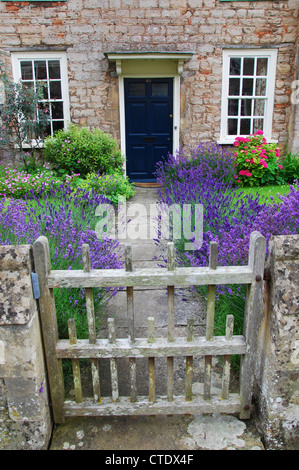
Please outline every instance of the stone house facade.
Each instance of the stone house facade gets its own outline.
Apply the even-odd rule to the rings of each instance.
[[[299,0],[234,1],[224,0],[67,0],[59,2],[41,1],[19,2],[0,0],[0,50],[16,81],[21,79],[32,85],[37,80],[48,81],[48,99],[52,117],[51,132],[66,125],[68,121],[93,128],[99,128],[116,138],[127,161],[127,173],[135,180],[151,180],[154,163],[168,152],[175,152],[179,147],[206,141],[213,141],[223,145],[231,145],[236,135],[246,135],[262,128],[269,141],[277,142],[283,150],[295,152],[299,150],[298,14]]]

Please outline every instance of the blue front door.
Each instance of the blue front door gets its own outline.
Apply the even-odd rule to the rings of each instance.
[[[155,181],[154,173],[157,162],[172,152],[173,104],[173,80],[169,78],[164,79],[125,79],[125,108],[126,130],[126,141],[127,173],[131,181]]]

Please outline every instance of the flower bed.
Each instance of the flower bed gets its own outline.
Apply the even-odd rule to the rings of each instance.
[[[47,185],[47,195],[43,189],[43,182],[41,192],[37,196],[34,189],[22,199],[8,198],[0,199],[0,244],[4,245],[33,243],[41,235],[48,237],[53,269],[82,269],[81,247],[84,243],[88,243],[90,247],[91,266],[98,269],[121,268],[122,264],[118,250],[119,242],[106,238],[98,239],[94,229],[97,222],[95,215],[96,207],[100,204],[105,204],[109,202],[105,197],[94,192],[81,189],[76,190],[60,181],[60,185],[54,183]],[[67,318],[75,316],[77,325],[78,337],[87,337],[88,332],[86,318],[84,292],[77,289],[62,289],[55,292],[59,330],[61,337],[67,337]],[[113,291],[94,290],[95,305],[100,311]]]
[[[258,230],[266,237],[267,243],[272,235],[299,233],[299,186],[297,181],[291,186],[289,194],[276,197],[281,202],[269,204],[260,200],[259,195],[244,194],[233,184],[232,171],[234,159],[224,154],[221,148],[216,149],[214,144],[201,144],[187,152],[180,151],[176,156],[171,155],[167,160],[160,162],[157,168],[157,181],[163,185],[159,192],[161,202],[169,205],[174,204],[191,204],[194,208],[196,204],[203,204],[203,242],[200,250],[184,251],[184,238],[175,241],[177,261],[180,265],[199,266],[207,266],[209,259],[209,243],[215,240],[218,244],[218,265],[243,265],[248,263],[249,238],[252,231]],[[217,290],[217,298],[222,300],[217,304],[216,321],[216,331],[223,334],[225,323],[224,319],[230,308],[240,314],[236,322],[236,329],[241,335],[245,292],[240,286],[219,286]],[[217,323],[221,316],[221,324]]]

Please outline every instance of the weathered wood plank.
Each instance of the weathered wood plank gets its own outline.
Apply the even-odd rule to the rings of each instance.
[[[222,400],[221,397],[212,395],[209,401],[205,401],[202,397],[196,397],[190,402],[186,401],[184,396],[175,397],[173,401],[168,401],[166,397],[156,397],[156,402],[149,402],[147,397],[139,397],[138,402],[132,403],[128,397],[119,397],[118,403],[111,403],[111,399],[107,397],[102,398],[101,404],[96,404],[91,400],[87,400],[82,404],[77,404],[73,401],[69,400],[65,401],[65,415],[68,417],[81,416],[104,416],[143,415],[192,414],[211,413],[227,413],[232,414],[240,412],[240,398],[238,394],[232,394],[228,400]]]
[[[96,339],[95,315],[94,308],[93,292],[92,288],[85,288],[86,305],[87,317],[88,322],[89,340],[91,343],[95,343]],[[84,273],[90,273],[91,269],[90,254],[89,244],[82,244],[82,255],[83,269]]]
[[[62,361],[56,357],[55,352],[58,339],[58,331],[55,304],[53,290],[48,288],[47,279],[51,272],[51,265],[49,245],[46,237],[42,236],[37,239],[33,245],[33,251],[35,271],[38,275],[40,290],[40,296],[38,302],[43,334],[45,355],[48,371],[51,400],[54,419],[55,423],[65,423],[63,407],[64,399],[64,384],[62,366]]]
[[[80,366],[79,359],[72,359],[73,380],[74,384],[75,396],[76,403],[82,403],[83,399],[81,381]],[[76,344],[77,342],[77,338],[76,327],[74,318],[70,318],[68,321],[68,328],[69,338],[70,344]]]
[[[174,357],[167,357],[167,397],[168,401],[173,401],[174,387],[174,375],[173,377],[174,371]]]
[[[127,272],[123,269],[99,270],[93,270],[89,273],[85,273],[81,270],[54,270],[47,276],[49,288],[67,288],[71,287],[78,288],[105,287],[117,287],[121,286],[126,287],[140,287],[144,286],[149,287],[164,287],[178,285],[182,287],[187,287],[193,285],[226,284],[248,284],[252,282],[255,277],[251,268],[247,266],[224,266],[216,268],[218,270],[213,270],[208,267],[199,267],[175,268],[173,272],[163,268],[143,268],[135,269],[131,272]]]
[[[206,332],[206,336],[207,340],[212,340],[214,333],[214,327],[215,305],[215,301],[216,285],[208,285],[207,308],[207,317]],[[209,249],[209,266],[211,270],[216,270],[217,266],[217,254],[218,246],[216,242],[211,242]]]
[[[113,355],[110,359],[110,365],[111,383],[112,395],[112,399],[114,402],[118,401],[119,397],[118,376],[117,362],[117,358]],[[108,340],[111,345],[115,345],[116,343],[115,325],[114,318],[109,318],[108,321],[108,335],[109,339]]]
[[[205,360],[204,379],[204,399],[206,400],[210,400],[211,398],[211,383],[212,363],[212,355],[207,355],[206,357],[205,355]]]
[[[134,319],[134,290],[132,286],[128,286],[126,289],[127,307],[128,334],[130,340],[133,344],[135,340]],[[132,249],[131,245],[125,245],[125,268],[126,272],[133,272],[132,255]]]
[[[90,343],[94,344],[96,341],[96,337],[95,314],[94,307],[93,288],[85,288],[86,306],[88,326],[89,338]],[[98,365],[98,360],[91,357],[91,363],[92,383],[93,387],[94,399],[96,402],[100,400],[100,381]],[[90,273],[91,269],[90,248],[88,244],[82,244],[82,255],[83,271],[86,273]]]
[[[251,414],[251,403],[253,392],[253,382],[257,365],[255,363],[255,353],[258,343],[258,335],[263,313],[263,281],[264,267],[266,252],[266,239],[258,232],[253,232],[250,237],[249,258],[249,265],[254,274],[254,278],[251,284],[247,288],[247,296],[244,320],[244,335],[247,345],[246,355],[241,358],[240,377],[240,392],[242,400],[240,419],[249,419]]]
[[[192,390],[193,368],[193,356],[186,356],[186,373],[185,392],[185,396],[187,401],[191,401],[192,399]],[[187,342],[190,342],[194,341],[194,319],[187,318]]]
[[[223,377],[222,380],[222,398],[224,399],[228,399],[229,395],[230,376],[231,362],[231,355],[224,355]],[[233,315],[227,315],[226,322],[226,340],[229,341],[233,336],[234,319]]]
[[[243,336],[235,336],[228,342],[224,336],[216,336],[213,341],[207,341],[205,337],[195,337],[193,342],[189,342],[183,337],[175,338],[174,342],[170,342],[165,338],[155,338],[155,343],[150,344],[147,339],[137,337],[133,347],[127,338],[116,338],[114,343],[106,339],[97,339],[96,344],[90,344],[88,340],[78,340],[76,345],[70,345],[67,340],[59,340],[57,344],[56,351],[58,358],[87,358],[134,357],[138,358],[156,356],[154,357],[181,356],[179,357],[191,355],[194,356],[213,355],[236,354],[246,354],[246,343]]]
[[[137,375],[136,358],[129,358],[130,374],[130,382],[131,396],[131,400],[132,402],[136,402],[137,400]]]

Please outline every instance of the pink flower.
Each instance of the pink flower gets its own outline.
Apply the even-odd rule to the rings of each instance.
[[[261,130],[257,130],[259,131],[256,131],[254,135],[263,135],[263,131]]]
[[[282,165],[278,165],[278,168],[283,169],[283,166]]]

